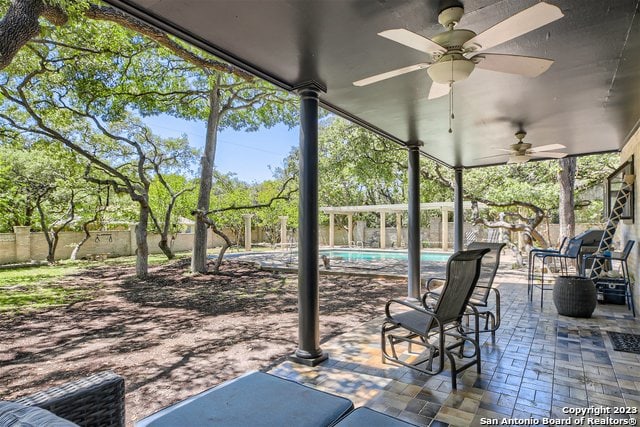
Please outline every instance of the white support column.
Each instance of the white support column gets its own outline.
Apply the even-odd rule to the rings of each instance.
[[[352,214],[348,214],[348,222],[347,239],[347,243],[349,247],[356,242],[353,241],[353,216]]]
[[[244,218],[245,222],[245,244],[244,246],[246,251],[251,251],[252,238],[251,233],[251,219],[253,215],[251,214],[243,214],[242,217]]]
[[[446,251],[449,247],[448,236],[449,235],[448,230],[448,218],[450,209],[442,206],[441,211],[442,218],[441,235],[442,249]]]
[[[329,245],[332,249],[334,246],[334,238],[335,218],[335,214],[330,212],[329,217]]]
[[[281,222],[280,237],[281,243],[281,249],[284,250],[287,243],[287,222],[288,216],[279,216],[279,218]]]
[[[384,212],[380,212],[380,248],[383,249],[386,247],[386,213]]]
[[[402,244],[402,215],[400,212],[396,212],[396,233],[397,237],[396,242],[396,248],[400,248]]]

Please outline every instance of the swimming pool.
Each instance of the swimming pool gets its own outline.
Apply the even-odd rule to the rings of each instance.
[[[396,260],[408,261],[408,256],[407,252],[397,251],[374,251],[352,250],[320,250],[320,255],[325,255],[332,259],[339,259],[347,261],[373,261]],[[446,262],[449,258],[451,254],[434,252],[421,252],[421,261],[442,262]]]

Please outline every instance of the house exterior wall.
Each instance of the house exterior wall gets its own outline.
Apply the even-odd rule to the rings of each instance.
[[[638,191],[640,180],[639,181],[640,165],[640,129],[638,129],[623,148],[620,154],[620,161],[622,165],[633,156],[634,160],[634,166],[635,180],[634,184],[635,200],[634,212],[635,218],[632,220],[622,220],[616,233],[616,239],[625,242],[630,239],[636,241],[628,262],[630,271],[634,281],[632,293],[634,296],[635,307],[639,307],[640,301],[640,286],[638,282],[640,277],[640,264],[639,260],[640,246],[640,219],[638,215],[640,207],[640,195]]]

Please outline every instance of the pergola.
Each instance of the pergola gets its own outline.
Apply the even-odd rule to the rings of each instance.
[[[506,53],[550,58],[556,61],[547,72],[535,79],[479,70],[455,86],[453,132],[449,134],[449,104],[446,97],[428,101],[429,79],[422,70],[364,87],[355,87],[352,82],[371,75],[426,61],[424,54],[376,35],[387,29],[405,29],[430,37],[443,31],[437,20],[439,10],[453,1],[404,0],[384,1],[360,0],[256,1],[146,0],[106,0],[120,9],[210,52],[286,90],[296,92],[300,97],[301,118],[300,149],[299,277],[299,347],[293,359],[313,366],[328,357],[319,346],[318,271],[318,109],[320,105],[402,145],[407,151],[408,163],[409,297],[419,297],[419,157],[424,154],[455,170],[454,219],[454,249],[462,248],[463,169],[504,162],[507,158],[486,158],[497,153],[493,146],[506,147],[515,141],[512,135],[522,125],[528,133],[528,141],[538,144],[562,143],[570,155],[622,150],[637,130],[640,113],[640,28],[637,0],[548,0],[562,10],[565,17],[491,49],[491,53]],[[480,32],[534,4],[537,0],[465,0],[461,27]]]
[[[401,216],[403,212],[407,212],[409,208],[409,204],[388,204],[386,205],[371,205],[328,207],[321,207],[320,211],[329,215],[329,246],[333,248],[335,241],[335,215],[346,215],[348,220],[347,224],[347,240],[350,245],[353,240],[353,215],[357,213],[377,213],[380,218],[379,222],[380,226],[380,248],[386,248],[386,214],[395,214],[398,240],[397,246],[400,246],[400,240],[402,224],[401,221]],[[420,211],[429,210],[440,210],[442,221],[441,235],[442,249],[447,250],[449,246],[448,243],[448,213],[454,210],[454,202],[432,202],[428,203],[420,203]],[[470,209],[472,206],[472,202],[463,202],[463,209]]]

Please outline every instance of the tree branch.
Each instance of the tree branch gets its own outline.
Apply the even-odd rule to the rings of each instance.
[[[208,215],[212,213],[217,213],[234,210],[240,210],[262,208],[270,207],[275,201],[280,200],[289,200],[292,194],[296,193],[298,190],[297,188],[284,193],[289,182],[291,182],[295,177],[289,177],[283,184],[280,190],[277,195],[273,197],[267,202],[259,204],[243,205],[239,206],[233,205],[228,207],[215,209],[204,212],[204,215]],[[194,210],[193,214],[196,214]]]

